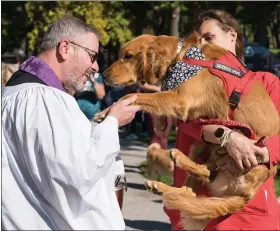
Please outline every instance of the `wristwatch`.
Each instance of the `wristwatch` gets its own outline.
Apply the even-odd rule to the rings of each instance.
[[[220,139],[221,138],[222,138],[225,132],[226,131],[222,128],[218,128],[215,132],[215,137]]]

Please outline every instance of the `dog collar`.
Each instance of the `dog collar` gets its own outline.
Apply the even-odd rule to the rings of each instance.
[[[181,84],[192,77],[198,74],[201,69],[202,71],[202,67],[198,65],[192,65],[182,61],[177,61],[174,66],[170,67],[170,68],[167,75],[164,80],[161,89],[163,91],[167,91],[175,89]],[[199,47],[195,46],[194,46],[190,48],[185,52],[184,57],[188,59],[196,59],[201,60],[206,59],[204,55],[201,51]],[[178,53],[179,46],[179,42],[177,51]]]
[[[183,46],[184,38],[181,38],[179,42],[178,43],[177,50],[177,54],[179,54]]]

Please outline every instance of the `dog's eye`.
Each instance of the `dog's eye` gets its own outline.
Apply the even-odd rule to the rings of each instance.
[[[127,54],[124,55],[123,59],[127,60],[133,57],[132,54],[127,53]]]

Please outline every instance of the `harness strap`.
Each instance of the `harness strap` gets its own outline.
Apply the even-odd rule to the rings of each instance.
[[[233,118],[235,110],[237,107],[242,98],[247,95],[247,94],[250,90],[255,82],[257,81],[257,77],[254,72],[248,71],[248,73],[241,79],[239,83],[234,90],[233,90],[229,99],[229,102],[231,110],[229,112],[229,118]]]
[[[229,104],[230,108],[229,113],[229,119],[233,119],[234,112],[241,100],[244,95],[246,95],[252,86],[256,81],[256,75],[252,72],[248,70],[242,65],[242,66],[241,70],[236,69],[229,66],[220,62],[213,60],[205,60],[191,59],[184,58],[181,60],[191,65],[198,65],[209,69],[209,70],[212,74],[216,75],[223,80],[223,81],[226,88],[227,83],[226,79],[227,79],[226,74],[234,75],[232,76],[239,78],[238,84],[235,87],[230,94],[229,99]],[[224,72],[225,74],[221,74]]]
[[[185,57],[181,60],[187,63],[188,64],[194,65],[198,65],[204,67],[210,68],[213,67],[214,63],[214,60],[203,60],[193,59],[189,59]]]

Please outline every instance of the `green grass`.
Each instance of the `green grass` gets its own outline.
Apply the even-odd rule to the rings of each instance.
[[[278,168],[277,174],[275,178],[275,183],[274,185],[275,187],[276,194],[279,198],[280,194],[280,165],[278,165],[277,170]]]
[[[160,181],[166,184],[171,186],[173,183],[173,176],[171,172],[170,174],[162,175],[160,179]],[[147,163],[148,162],[144,161],[140,164],[139,168],[140,172],[145,178],[149,179],[148,175],[147,174]]]
[[[275,189],[277,197],[279,197],[280,195],[280,164],[278,167],[277,176],[275,178]],[[166,184],[171,186],[173,183],[173,178],[172,173],[169,174],[161,176],[161,182],[165,183]],[[144,161],[139,165],[140,172],[144,177],[148,179],[147,170],[147,163],[148,162]]]

